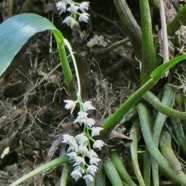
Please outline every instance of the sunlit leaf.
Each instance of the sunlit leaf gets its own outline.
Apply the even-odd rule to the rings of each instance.
[[[31,37],[37,33],[42,32],[47,30],[51,30],[53,33],[55,37],[57,42],[61,42],[63,41],[63,37],[60,31],[47,19],[38,15],[34,14],[21,14],[12,17],[0,24],[0,75],[4,74],[3,73],[8,67],[15,56],[22,47],[29,39]]]
[[[156,81],[160,79],[161,77],[165,75],[165,73],[179,63],[184,60],[186,60],[186,55],[182,55],[180,56],[179,56],[173,59],[166,63],[161,65],[154,70],[151,74],[151,78]]]

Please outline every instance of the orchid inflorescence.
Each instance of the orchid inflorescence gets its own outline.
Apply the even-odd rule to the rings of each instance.
[[[78,21],[81,22],[88,22],[89,16],[90,15],[86,12],[89,8],[89,2],[84,2],[80,3],[70,0],[62,0],[56,3],[57,10],[59,11],[59,15],[60,14],[68,12],[70,13],[70,15],[66,17],[63,21],[63,23],[65,23],[72,28],[74,27],[72,26],[78,25]]]
[[[69,156],[69,161],[73,163],[73,172],[72,170],[71,175],[76,181],[81,177],[85,180],[87,184],[94,181],[94,176],[98,169],[98,165],[101,160],[98,156],[94,149],[98,149],[99,151],[104,146],[104,142],[101,140],[94,140],[93,138],[94,136],[98,136],[100,132],[100,131],[104,129],[100,127],[95,127],[95,123],[97,123],[93,119],[88,117],[89,111],[95,109],[92,105],[90,101],[86,101],[83,104],[79,98],[77,101],[67,100],[63,100],[66,104],[65,108],[71,110],[71,114],[72,114],[77,104],[81,105],[80,106],[80,110],[77,117],[74,121],[74,123],[79,123],[79,125],[84,127],[84,128],[83,132],[79,134],[74,137],[68,134],[63,135],[63,140],[62,142],[68,145],[67,154],[68,158]]]

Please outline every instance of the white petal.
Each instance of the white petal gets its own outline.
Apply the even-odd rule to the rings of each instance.
[[[60,14],[64,12],[66,12],[66,4],[65,3],[60,1],[61,2],[57,2],[56,5],[57,10],[61,12],[58,13]]]
[[[77,14],[76,13],[79,8],[79,6],[74,6],[76,5],[72,4],[71,5],[67,10],[73,14]]]
[[[73,166],[77,166],[78,164],[78,166],[85,165],[86,164],[85,159],[79,156],[77,157],[76,158],[75,162]]]
[[[80,153],[84,155],[86,155],[88,152],[88,150],[86,146],[82,145],[81,144],[78,148],[78,153]]]
[[[79,17],[79,22],[88,22],[89,16],[89,14],[85,12],[83,13],[81,13]]]
[[[97,149],[102,150],[100,149],[104,146],[104,142],[101,140],[96,140],[93,145],[94,150],[95,149]]]
[[[64,134],[63,137],[63,141],[61,142],[69,144],[71,141],[74,141],[74,137],[67,134]]]
[[[76,106],[76,102],[72,100],[64,100],[64,101],[66,104],[65,108],[69,110],[71,110],[71,114],[72,114]]]
[[[92,127],[91,130],[91,136],[93,137],[94,136],[98,136],[101,130],[103,130],[103,128],[101,127]]]
[[[75,138],[76,139],[78,144],[81,145],[82,145],[86,146],[89,140],[88,139],[86,135],[84,134],[86,133],[80,133],[82,134],[78,134]]]
[[[96,152],[92,149],[87,153],[87,155],[90,159],[94,157],[98,158],[98,156]]]
[[[89,126],[90,128],[96,124],[94,123],[96,123],[94,119],[90,118],[87,118],[84,122],[84,124]]]
[[[83,178],[86,182],[86,184],[88,184],[94,181],[94,179],[92,175],[88,174],[83,177]]]
[[[80,5],[79,9],[83,12],[87,11],[89,8],[89,2],[82,2]]]
[[[84,112],[87,112],[89,110],[95,110],[95,107],[93,107],[91,102],[89,101],[85,101],[87,102],[83,103],[83,108]]]
[[[74,122],[75,123],[79,123],[81,126],[82,124],[83,123],[87,120],[87,117],[88,113],[80,111],[79,113],[78,111],[78,116]]]
[[[98,168],[97,166],[93,165],[89,165],[86,171],[87,174],[89,174],[93,175],[97,172]]]
[[[65,23],[72,28],[74,27],[72,26],[78,25],[78,22],[73,18],[69,16],[67,16],[63,22],[64,23]]]
[[[102,159],[100,159],[96,157],[92,157],[89,162],[91,165],[95,165],[98,166],[98,165],[101,160]]]
[[[72,170],[71,176],[77,181],[80,177],[81,179],[82,175],[80,171],[79,170],[75,170],[73,172]]]

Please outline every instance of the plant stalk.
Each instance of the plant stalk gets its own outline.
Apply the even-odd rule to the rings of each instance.
[[[152,30],[152,26],[150,9],[149,2],[148,0],[141,0],[139,1],[140,5],[141,19],[142,39],[142,57],[140,73],[141,84],[143,84],[148,80],[150,79],[150,75],[152,71],[156,68],[156,63],[155,59],[156,57],[154,44]]]
[[[62,156],[51,161],[39,167],[25,175],[16,181],[9,185],[10,186],[15,186],[19,185],[27,180],[32,177],[40,174],[45,171],[56,167],[63,164],[68,162],[68,156],[64,155],[66,156]]]

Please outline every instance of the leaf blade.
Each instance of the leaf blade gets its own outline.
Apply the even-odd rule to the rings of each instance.
[[[37,33],[42,32],[48,30],[52,30],[53,34],[54,34],[57,41],[63,40],[63,37],[60,31],[48,20],[47,19],[35,14],[22,14],[11,17],[0,25],[0,44],[1,42],[0,49],[0,77],[8,67],[15,56],[19,51],[22,47],[29,39],[31,37]]]

